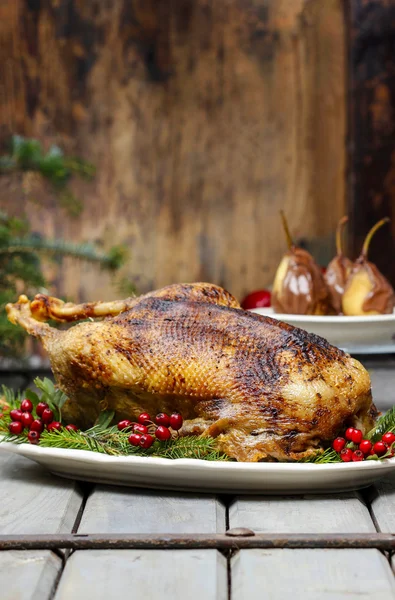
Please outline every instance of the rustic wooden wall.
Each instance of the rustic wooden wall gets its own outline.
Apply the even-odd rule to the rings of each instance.
[[[49,198],[39,206],[20,191],[20,186],[4,179],[0,182],[0,204],[11,212],[28,214],[35,229],[72,240],[102,240],[105,247],[122,241],[129,246],[133,257],[125,272],[142,291],[176,281],[208,280],[224,285],[237,295],[269,284],[285,246],[277,214],[284,207],[296,237],[308,240],[320,250],[331,237],[336,221],[343,214],[345,193],[346,77],[345,19],[341,0],[33,0],[0,0],[0,132],[3,140],[13,132],[38,136],[47,143],[54,141],[94,162],[98,171],[94,184],[77,184],[76,191],[84,197],[84,214],[77,220],[70,218]],[[59,292],[75,298],[110,298],[116,295],[109,276],[66,260],[59,278]]]

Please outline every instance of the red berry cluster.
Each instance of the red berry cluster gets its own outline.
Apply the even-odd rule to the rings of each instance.
[[[363,439],[363,435],[361,430],[350,427],[345,431],[345,437],[339,437],[334,440],[332,447],[339,455],[343,462],[357,462],[365,460],[370,456],[382,457],[386,455],[390,456],[394,455],[395,434],[389,432],[384,434],[380,440],[373,444],[370,440]]]
[[[14,435],[21,435],[25,428],[28,430],[28,439],[31,444],[38,444],[41,434],[45,428],[49,431],[59,430],[63,427],[59,421],[54,421],[54,416],[53,412],[46,403],[42,402],[38,403],[35,409],[36,415],[36,419],[33,414],[33,403],[28,399],[24,399],[21,403],[19,408],[10,411],[10,416],[12,420],[9,426],[10,433]],[[67,430],[77,431],[78,429],[75,425],[71,424],[66,426]]]
[[[174,412],[170,416],[165,413],[161,413],[157,414],[153,422],[149,413],[144,412],[139,415],[137,423],[127,420],[119,421],[117,426],[120,431],[128,429],[131,433],[128,439],[131,445],[140,447],[146,449],[150,448],[155,441],[155,437],[160,441],[166,441],[170,439],[172,435],[170,429],[177,431],[183,426],[183,418],[180,413]]]

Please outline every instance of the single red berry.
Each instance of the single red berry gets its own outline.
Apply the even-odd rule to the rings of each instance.
[[[362,451],[360,450],[355,450],[352,454],[352,461],[356,462],[363,461],[364,459],[364,455]]]
[[[150,423],[151,421],[151,417],[148,413],[144,412],[140,414],[138,418],[138,423],[144,425],[146,425]]]
[[[34,420],[34,416],[29,412],[23,412],[22,414],[21,421],[23,425],[27,428],[31,428],[30,427]]]
[[[356,444],[358,444],[362,441],[363,437],[362,431],[358,429],[354,429],[351,440]]]
[[[24,412],[32,412],[33,410],[33,404],[30,400],[26,398],[21,403],[21,410]]]
[[[36,412],[37,416],[41,417],[44,410],[49,408],[47,403],[39,402],[36,407]]]
[[[355,430],[355,429],[351,427],[347,429],[345,433],[345,438],[350,441],[352,441],[352,437]]]
[[[339,437],[335,439],[332,445],[333,449],[337,452],[339,453],[345,447],[346,441],[344,438],[340,437]]]
[[[43,431],[44,427],[44,425],[40,419],[35,419],[30,426],[30,431],[36,431],[39,433],[41,433]]]
[[[119,431],[121,431],[132,426],[134,424],[129,420],[122,420],[118,422],[117,426]]]
[[[165,441],[171,438],[171,433],[168,428],[162,425],[159,425],[155,432],[156,437],[161,441]]]
[[[393,432],[388,432],[383,435],[381,441],[386,444],[390,446],[395,442],[395,434],[391,433]]]
[[[141,434],[147,434],[148,432],[148,430],[146,426],[142,424],[138,423],[133,425],[133,432]]]
[[[183,418],[180,413],[173,413],[170,417],[170,425],[172,429],[177,431],[182,427],[183,423]]]
[[[170,417],[165,413],[160,413],[156,415],[155,419],[155,423],[159,426],[169,427],[170,423]]]
[[[128,440],[130,444],[134,446],[138,446],[141,438],[140,434],[137,433],[133,433],[129,436]]]
[[[368,440],[362,440],[362,441],[359,445],[359,450],[363,452],[365,455],[369,454],[372,448],[372,443]]]
[[[53,412],[51,409],[47,408],[46,408],[42,411],[41,418],[44,424],[48,424],[52,422],[53,420]]]
[[[352,460],[352,456],[353,454],[352,450],[348,448],[344,448],[340,453],[340,456],[343,462],[349,462]]]
[[[66,430],[71,431],[76,431],[77,433],[78,429],[77,426],[74,425],[74,424],[70,424],[66,426]]]
[[[384,455],[387,451],[387,446],[381,441],[379,441],[375,443],[373,447],[374,454],[376,454],[379,456],[380,456]]]
[[[61,430],[62,426],[60,422],[56,421],[53,421],[47,425],[47,430],[50,431],[57,430]]]
[[[30,430],[28,434],[28,439],[31,444],[38,444],[40,437],[40,433],[34,430]]]
[[[10,411],[10,416],[13,421],[21,421],[23,412],[19,409],[14,409]]]
[[[140,447],[147,449],[151,447],[154,441],[154,437],[148,433],[141,436],[139,442]]]
[[[14,421],[9,424],[9,431],[14,435],[20,435],[22,432],[24,428],[24,427],[21,421]]]

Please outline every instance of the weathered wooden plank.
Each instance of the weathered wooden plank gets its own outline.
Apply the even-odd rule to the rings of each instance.
[[[229,527],[247,527],[257,532],[276,533],[357,533],[374,532],[375,528],[366,506],[361,498],[356,494],[351,493],[333,496],[329,495],[323,496],[259,497],[238,497],[231,506],[229,510]]]
[[[141,598],[145,600],[154,600],[159,596],[176,600],[202,600],[227,600],[227,571],[225,558],[215,550],[184,551],[160,550],[106,550],[101,551],[76,551],[67,562],[54,600],[85,600],[89,598],[100,600],[128,597]]]
[[[214,497],[206,495],[193,495],[177,493],[169,493],[161,491],[138,491],[110,486],[97,486],[87,501],[78,532],[81,533],[112,533],[123,532],[146,533],[221,533],[225,531],[225,506]]]
[[[395,596],[395,581],[386,558],[376,550],[289,550],[285,549],[272,551],[256,550],[242,550],[231,561],[231,600],[260,600],[265,597],[275,600],[282,600],[290,595],[294,598],[309,600],[316,600],[321,597],[327,600],[374,600],[378,597],[385,600],[392,600]]]
[[[46,600],[50,598],[62,565],[61,559],[50,551],[8,551],[0,553],[0,595],[2,600]]]
[[[395,476],[391,475],[380,482],[371,490],[371,509],[377,524],[379,530],[386,533],[395,533]]]
[[[71,532],[82,501],[82,495],[76,483],[70,480],[62,479],[51,474],[32,461],[16,456],[0,452],[0,503],[1,509],[0,534],[22,534]]]

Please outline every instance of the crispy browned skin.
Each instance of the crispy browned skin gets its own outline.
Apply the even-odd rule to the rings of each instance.
[[[186,419],[183,433],[203,433],[217,436],[220,448],[232,457],[242,461],[273,460],[290,460],[303,457],[327,440],[331,440],[349,424],[358,425],[365,431],[372,426],[376,412],[371,400],[369,375],[360,363],[316,336],[283,323],[238,309],[198,302],[145,298],[130,310],[101,322],[79,324],[64,332],[55,331],[46,325],[29,320],[27,298],[8,308],[10,318],[41,338],[49,354],[58,385],[71,397],[64,410],[69,421],[85,426],[92,424],[101,408],[115,409],[117,418],[135,418],[143,409],[155,415],[159,411],[180,410]]]

